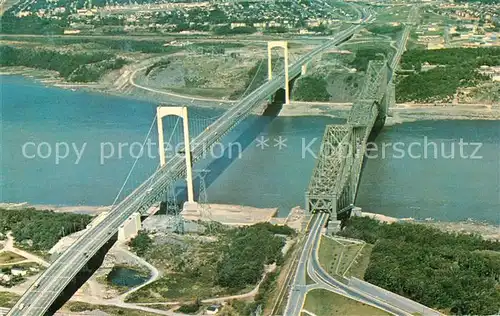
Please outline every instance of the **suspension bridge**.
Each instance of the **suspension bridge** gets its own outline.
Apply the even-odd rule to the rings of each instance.
[[[119,203],[115,205],[101,221],[90,228],[49,266],[19,300],[9,312],[9,316],[19,315],[34,316],[55,312],[51,307],[57,299],[79,272],[113,237],[123,223],[136,211],[146,215],[150,206],[157,202],[162,200],[169,187],[177,180],[183,178],[187,171],[186,159],[179,155],[175,155]],[[246,117],[263,101],[270,97],[278,90],[284,88],[288,90],[288,79],[297,77],[303,70],[303,66],[308,64],[315,56],[326,50],[347,40],[356,32],[364,26],[360,23],[351,25],[348,29],[342,31],[328,41],[301,57],[284,72],[273,78],[244,97],[218,118],[207,128],[200,132],[192,141],[191,149],[186,151],[186,158],[190,155],[193,163],[202,157],[208,148],[221,138]],[[369,22],[373,17],[365,12],[358,12],[363,22]]]

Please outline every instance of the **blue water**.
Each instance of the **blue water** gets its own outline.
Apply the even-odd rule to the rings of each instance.
[[[1,180],[0,200],[6,202],[28,202],[34,204],[80,205],[109,205],[113,202],[139,152],[136,146],[130,154],[130,143],[142,143],[151,126],[150,142],[157,144],[156,125],[152,125],[157,104],[126,98],[46,87],[29,79],[8,76],[2,77],[1,98],[2,103]],[[480,152],[484,158],[480,160],[388,158],[369,159],[363,173],[357,202],[364,210],[402,217],[432,218],[455,221],[470,217],[500,224],[499,212],[500,162],[499,154],[500,130],[499,121],[423,121],[386,127],[377,139],[377,143],[402,141],[406,143],[427,137],[431,140],[449,143],[462,138],[470,142],[478,141],[484,144]],[[280,207],[280,215],[285,215],[291,207],[304,205],[304,195],[315,161],[312,153],[317,152],[325,126],[340,121],[325,117],[283,117],[275,118],[252,116],[241,123],[223,139],[222,144],[226,149],[222,158],[216,159],[209,157],[195,164],[195,169],[210,169],[205,179],[208,202],[239,204],[261,207]],[[119,199],[121,199],[158,167],[157,147],[153,144],[138,161]],[[192,107],[189,111],[191,134],[196,135],[223,112],[219,110]],[[65,142],[79,150],[86,144],[79,160],[74,148],[70,148],[68,156],[57,161],[55,155],[56,144]],[[164,120],[166,141],[177,119],[170,117]],[[174,144],[182,140],[178,125],[171,139]],[[41,158],[36,152],[36,145],[46,142],[41,148]],[[261,138],[267,141],[263,147],[257,147]],[[25,146],[27,155],[23,155],[23,146],[29,142],[36,143]],[[47,151],[49,145],[53,151],[47,159]],[[218,157],[220,153],[217,147],[213,154]],[[197,179],[196,189],[201,185]],[[111,145],[115,150],[111,156]]]
[[[107,277],[108,281],[112,284],[118,286],[133,287],[137,286],[146,282],[150,277],[142,275],[137,271],[129,268],[123,267],[114,267],[110,272]]]
[[[395,155],[389,146],[384,160],[379,149],[379,158],[369,159],[363,172],[359,190],[357,204],[367,211],[386,214],[397,217],[432,218],[447,221],[464,220],[470,218],[500,224],[500,121],[475,121],[465,120],[463,121],[426,121],[401,124],[385,128],[376,140],[377,145],[394,143],[400,141],[406,144],[418,143],[425,147],[420,150],[417,145],[412,151],[413,158],[408,155],[403,159],[399,159],[400,155]],[[460,154],[460,139],[464,143]],[[427,148],[427,156],[423,149]]]

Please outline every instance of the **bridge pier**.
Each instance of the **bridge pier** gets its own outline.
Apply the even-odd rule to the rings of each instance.
[[[285,78],[285,104],[288,105],[290,104],[290,93],[289,80],[288,63],[289,65],[288,56],[288,41],[269,41],[268,44],[268,80],[271,81],[272,79],[272,49],[276,47],[280,47],[284,49],[284,60],[285,66],[284,64]]]
[[[118,231],[118,241],[122,243],[126,243],[127,242],[133,238],[136,237],[141,228],[141,215],[139,212],[135,212],[121,225]]]
[[[307,69],[307,64],[303,64],[301,67],[301,74],[302,76],[306,75]]]

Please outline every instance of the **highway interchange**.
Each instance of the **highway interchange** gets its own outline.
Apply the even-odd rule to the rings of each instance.
[[[287,316],[297,316],[301,315],[302,310],[307,292],[314,289],[322,288],[349,298],[374,306],[391,314],[396,315],[411,315],[411,314],[375,298],[367,294],[350,287],[344,283],[339,281],[328,274],[320,265],[318,254],[320,243],[322,236],[322,230],[325,226],[328,220],[329,214],[325,213],[318,213],[311,218],[310,225],[310,231],[307,236],[305,244],[302,250],[295,276],[291,286],[288,301],[283,314]],[[306,284],[306,273],[317,284]]]
[[[9,316],[18,316],[22,315],[31,316],[44,315],[51,305],[76,275],[107,241],[111,239],[121,225],[136,211],[146,209],[159,200],[162,195],[171,183],[181,177],[185,171],[184,157],[177,155],[168,161],[166,165],[158,170],[109,212],[105,219],[96,224],[89,229],[48,267],[9,312]],[[260,103],[284,85],[284,75],[282,74],[261,86],[228,110],[206,130],[192,140],[192,149],[193,159],[203,156],[203,152],[224,135],[249,114]],[[291,79],[300,73],[302,65],[310,62],[313,57],[325,50],[346,40],[364,26],[361,24],[353,24],[351,27],[339,33],[329,41],[303,56],[288,68]],[[371,14],[358,12],[364,22],[369,22],[372,18]]]

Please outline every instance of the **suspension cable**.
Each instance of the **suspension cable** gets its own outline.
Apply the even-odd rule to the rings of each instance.
[[[127,176],[119,191],[112,204],[111,207],[112,208],[114,207],[123,190],[129,179],[139,159],[144,151],[144,147],[149,137],[154,125],[156,121],[156,115],[155,115],[152,123],[144,140],[142,144],[141,151],[141,155],[138,155],[135,160],[130,170],[129,171]]]

